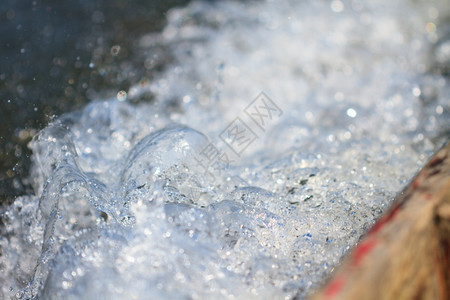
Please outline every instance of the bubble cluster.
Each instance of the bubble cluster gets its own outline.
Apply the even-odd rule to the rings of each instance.
[[[174,298],[304,299],[314,291],[391,202],[395,195],[443,142],[450,126],[447,78],[443,75],[425,71],[428,53],[433,50],[425,27],[429,21],[428,12],[438,10],[446,1],[435,1],[435,10],[425,9],[427,4],[405,1],[366,4],[358,1],[275,1],[244,3],[232,1],[190,3],[187,7],[173,10],[168,14],[168,23],[161,33],[143,37],[138,44],[148,52],[150,67],[152,57],[164,49],[176,59],[151,81],[143,79],[128,91],[120,91],[113,99],[93,102],[81,110],[61,117],[36,135],[30,145],[34,165],[31,178],[35,194],[18,198],[0,217],[4,225],[0,239],[1,292],[3,297],[80,299],[99,295],[108,299],[141,298],[163,299]],[[229,151],[231,140],[221,138],[237,120],[251,129],[253,140],[240,152]],[[263,126],[248,109],[263,90],[280,112]],[[231,157],[230,162],[202,168],[197,159],[206,149],[214,149]],[[133,103],[133,99],[150,94],[152,101]],[[119,56],[120,46],[113,46],[110,54]],[[270,109],[265,107],[266,115],[258,114],[258,118],[268,118]],[[263,106],[251,112],[264,112]]]

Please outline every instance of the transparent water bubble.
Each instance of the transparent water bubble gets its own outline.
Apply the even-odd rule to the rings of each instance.
[[[173,126],[152,133],[140,141],[131,151],[125,163],[121,176],[121,181],[124,183],[134,180],[138,187],[147,185],[150,186],[158,178],[174,179],[178,173],[186,173],[200,170],[196,163],[195,158],[208,143],[208,138],[201,133],[187,127],[179,126]]]

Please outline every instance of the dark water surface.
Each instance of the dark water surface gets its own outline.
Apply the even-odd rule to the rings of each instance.
[[[3,0],[0,4],[0,111],[0,204],[12,201],[15,196],[30,192],[31,187],[25,178],[28,173],[30,152],[27,148],[27,144],[38,129],[43,127],[53,118],[59,114],[79,108],[92,99],[114,95],[121,89],[127,90],[129,86],[143,77],[151,78],[164,62],[155,63],[149,68],[144,65],[145,58],[135,50],[138,37],[146,33],[160,30],[164,25],[166,12],[172,7],[187,4],[187,0],[152,1],[146,0],[129,1],[117,0],[75,0],[59,1]]]

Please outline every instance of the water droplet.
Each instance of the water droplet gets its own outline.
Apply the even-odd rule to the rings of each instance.
[[[337,12],[335,13],[339,13],[343,11],[344,9],[344,5],[341,1],[337,0],[333,0],[331,3],[331,7],[332,11]]]
[[[350,108],[348,109],[347,110],[347,115],[352,118],[355,118],[357,115],[357,113],[355,109],[351,108]]]
[[[123,90],[122,90],[118,92],[116,96],[117,100],[121,101],[125,101],[127,98],[127,92],[126,92]]]

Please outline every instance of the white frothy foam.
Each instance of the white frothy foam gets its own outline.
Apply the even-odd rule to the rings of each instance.
[[[138,84],[130,89],[125,98],[93,102],[81,111],[64,116],[39,133],[32,142],[34,195],[19,198],[1,217],[5,226],[0,240],[1,296],[77,299],[256,298],[304,298],[328,276],[345,253],[352,247],[442,141],[442,136],[449,127],[449,89],[445,77],[428,72],[431,45],[438,42],[439,36],[429,23],[438,24],[438,16],[445,11],[447,1],[436,1],[431,8],[423,2],[404,1],[367,3],[356,1],[292,1],[192,3],[185,8],[172,10],[162,33],[142,37],[138,45],[147,53],[150,61],[165,52],[174,60],[156,80]],[[246,131],[242,138],[230,135],[238,122]],[[150,96],[153,100],[132,104],[127,101]],[[439,50],[439,60],[449,60],[444,51]]]

